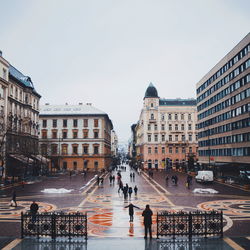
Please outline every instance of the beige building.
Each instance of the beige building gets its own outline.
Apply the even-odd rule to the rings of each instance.
[[[115,157],[117,156],[118,148],[118,137],[115,131],[113,129],[111,132],[111,154],[114,158]]]
[[[237,45],[208,72],[197,84],[197,98],[199,146],[199,160],[201,164],[208,165],[217,168],[221,171],[226,170],[239,172],[239,168],[247,167],[250,168],[250,78],[250,32],[245,38],[240,41]]]
[[[94,107],[89,103],[85,105],[79,102],[79,105],[48,105],[41,106],[40,113],[40,145],[41,155],[51,158],[52,169],[66,169],[83,171],[84,170],[97,170],[108,169],[111,163],[111,133],[113,126],[111,121],[106,113]]]
[[[163,99],[159,97],[156,89],[151,82],[145,93],[144,101],[139,120],[135,128],[135,134],[133,140],[135,143],[137,161],[141,162],[142,166],[149,169],[163,169],[169,166],[182,166],[184,167],[187,161],[188,157],[192,156],[196,161],[197,155],[197,144],[196,121],[197,114],[196,109],[196,100],[192,99]]]

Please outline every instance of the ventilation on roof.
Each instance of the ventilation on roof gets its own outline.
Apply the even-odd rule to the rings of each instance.
[[[65,103],[65,105],[68,105],[68,103]]]
[[[87,103],[85,104],[91,106],[93,104],[91,103]]]
[[[83,103],[79,103],[79,105],[83,105]]]
[[[45,103],[45,105],[51,105],[49,103]]]

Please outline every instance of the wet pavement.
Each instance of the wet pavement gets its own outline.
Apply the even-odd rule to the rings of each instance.
[[[130,199],[124,199],[122,193],[118,193],[118,186],[116,180],[114,185],[109,183],[109,179],[107,174],[103,175],[104,179],[104,185],[99,187],[92,182],[84,188],[81,188],[85,185],[94,177],[95,173],[88,173],[86,178],[79,174],[70,178],[69,175],[59,175],[53,178],[47,178],[39,182],[27,185],[14,187],[17,193],[17,208],[9,207],[13,188],[0,189],[0,237],[20,237],[20,213],[28,210],[33,199],[39,203],[39,211],[61,211],[70,212],[79,211],[88,213],[88,232],[90,240],[88,242],[88,249],[95,249],[90,248],[93,240],[98,238],[105,239],[106,244],[109,238],[116,242],[114,237],[130,240],[137,242],[143,241],[144,231],[142,219],[142,210],[149,203],[154,213],[153,222],[153,235],[155,238],[155,216],[158,210],[169,210],[174,211],[181,210],[190,211],[199,209],[206,210],[223,210],[224,215],[224,235],[227,237],[248,237],[250,234],[249,222],[250,218],[250,192],[216,182],[210,185],[197,184],[194,180],[189,190],[185,185],[186,174],[174,172],[154,171],[154,179],[149,179],[146,171],[139,175],[135,172],[135,180],[131,179],[128,165],[126,171],[121,171],[123,184],[127,184],[132,187],[138,185],[138,192],[137,196],[133,193]],[[46,193],[40,192],[46,188],[57,188],[74,189],[71,193],[64,194]],[[216,194],[194,194],[192,191],[196,188],[213,188],[219,192]],[[141,209],[135,209],[134,223],[129,222],[128,209],[124,207],[132,203]],[[171,177],[173,174],[177,175],[179,180],[177,186],[172,184]],[[171,248],[159,248],[155,245],[153,249],[173,249]],[[166,175],[170,177],[167,184],[165,180]],[[116,175],[115,170],[112,174]]]

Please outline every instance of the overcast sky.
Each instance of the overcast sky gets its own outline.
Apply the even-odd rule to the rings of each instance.
[[[127,141],[131,135],[130,126],[138,120],[145,92],[151,81],[156,87],[160,97],[171,98],[195,98],[195,85],[207,72],[249,32],[250,24],[250,1],[246,0],[171,0],[41,0],[10,0],[1,2],[0,27],[0,49],[3,53],[3,57],[24,74],[31,77],[36,89],[42,96],[40,103],[61,104],[67,103],[74,104],[90,102],[97,108],[107,113],[112,121],[120,141]]]

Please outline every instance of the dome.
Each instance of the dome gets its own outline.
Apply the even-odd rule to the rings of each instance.
[[[150,83],[145,93],[144,99],[145,98],[158,98],[158,96],[157,89],[152,85],[154,84]]]

